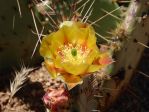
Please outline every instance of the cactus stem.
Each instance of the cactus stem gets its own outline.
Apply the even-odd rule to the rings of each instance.
[[[143,5],[145,4],[143,2],[145,1],[139,2],[137,0],[133,0],[130,4],[129,6],[129,10],[128,8],[125,18],[126,17],[124,20],[123,24],[126,35],[130,34],[132,31],[133,27],[136,22],[136,19],[135,19],[139,10],[142,6]]]

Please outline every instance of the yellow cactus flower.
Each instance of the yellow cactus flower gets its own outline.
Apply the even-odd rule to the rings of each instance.
[[[112,60],[110,53],[106,52],[100,52],[96,44],[96,40],[95,33],[94,29],[89,25],[84,23],[74,22],[68,24],[70,25],[67,25],[68,21],[66,24],[64,22],[60,27],[60,28],[57,32],[53,32],[53,33],[43,38],[42,43],[40,49],[40,54],[44,57],[45,61],[45,65],[48,71],[49,71],[53,78],[62,77],[68,86],[70,88],[71,88],[82,82],[82,78],[86,76],[86,75],[90,73],[95,72],[108,65],[111,64]]]

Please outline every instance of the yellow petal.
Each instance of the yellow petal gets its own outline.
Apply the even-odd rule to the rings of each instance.
[[[47,60],[46,59],[44,63],[45,65],[45,66],[52,77],[52,78],[56,78],[57,76],[57,72],[52,61]]]
[[[61,30],[59,30],[53,34],[51,38],[48,39],[50,39],[52,44],[60,45],[64,44],[65,40],[65,36],[63,30],[59,29]]]
[[[87,40],[87,46],[88,48],[92,48],[96,46],[97,46],[96,43],[96,38],[94,29],[92,27],[88,27],[89,31],[89,34]]]
[[[54,61],[54,64],[56,68],[62,68],[62,63],[61,65],[62,61],[61,57],[57,55]]]
[[[68,42],[72,43],[73,44],[81,44],[85,42],[88,35],[88,29],[80,28],[79,28],[75,26],[67,27],[69,26],[65,26],[64,25],[63,30],[68,40]]]
[[[40,48],[39,53],[40,51],[40,55],[46,58],[52,58],[52,54],[49,47],[50,43],[49,44],[46,40],[46,38],[43,38]]]
[[[62,76],[64,79],[67,85],[69,90],[78,85],[78,84],[82,84],[83,81],[82,80],[79,76],[75,76],[70,74],[62,74]]]
[[[63,76],[65,81],[68,83],[77,83],[81,81],[81,78],[78,76],[73,76],[75,75],[64,73],[66,74],[62,74],[62,76]]]
[[[54,58],[57,53],[57,51],[58,47],[64,44],[64,36],[62,31],[60,30],[58,31],[48,35],[47,36],[43,38],[40,49],[40,53],[43,57],[52,58],[52,55]]]
[[[88,66],[89,65],[85,64],[74,65],[70,63],[62,63],[62,65],[65,71],[69,73],[74,75],[78,75],[82,74],[87,70]]]
[[[66,41],[64,34],[62,30],[60,30],[58,31],[52,35],[52,36],[48,38],[51,42],[51,44],[50,48],[53,54],[57,55],[59,47],[64,46],[64,45]]]
[[[96,48],[93,48],[86,58],[86,63],[91,64],[92,64],[95,59],[96,59],[99,54],[99,50],[95,47]]]

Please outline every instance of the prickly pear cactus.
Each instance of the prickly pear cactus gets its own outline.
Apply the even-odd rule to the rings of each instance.
[[[22,15],[20,16],[18,7],[17,2],[16,0],[8,0],[7,2],[5,1],[0,1],[0,44],[0,72],[5,72],[11,69],[13,69],[20,66],[20,63],[24,62],[27,66],[39,64],[37,63],[41,62],[40,60],[38,51],[35,53],[34,58],[31,58],[32,53],[37,40],[37,36],[31,33],[31,30],[34,30],[34,26],[32,18],[29,10],[25,0],[20,1],[20,6]]]
[[[0,62],[1,64],[0,68],[2,69],[18,65],[18,59],[23,59],[23,61],[28,62],[34,64],[34,61],[30,61],[30,56],[35,52],[31,52],[36,48],[38,43],[41,43],[40,48],[40,53],[44,59],[44,64],[49,72],[53,78],[59,78],[65,82],[70,93],[71,93],[73,102],[72,108],[77,111],[84,112],[96,111],[105,110],[116,98],[123,88],[127,85],[131,78],[134,70],[141,56],[144,47],[140,47],[140,45],[146,46],[145,45],[148,41],[144,35],[147,31],[147,26],[140,30],[140,25],[139,23],[135,30],[134,25],[138,22],[136,22],[141,15],[142,12],[148,8],[146,0],[139,1],[135,0],[129,1],[126,2],[131,2],[128,8],[126,8],[125,15],[121,8],[117,3],[119,0],[117,2],[112,0],[64,0],[32,0],[28,6],[31,13],[29,18],[27,13],[23,15],[19,8],[20,16],[23,16],[19,22],[16,17],[19,15],[13,16],[12,23],[12,30],[15,37],[6,40],[2,40],[2,44],[0,57],[2,57]],[[35,41],[30,33],[25,33],[24,28],[24,22],[21,20],[25,19],[30,21],[31,17],[34,24],[35,29],[31,29],[31,25],[27,25],[32,32],[32,33],[36,34],[36,39],[35,37]],[[121,69],[123,70],[125,76],[123,80],[117,80],[117,76],[114,74],[118,74]],[[14,29],[20,23],[23,30],[16,30],[20,33],[22,32],[19,39]],[[45,95],[45,104],[49,106],[47,108],[51,109],[50,100],[50,96]],[[8,50],[4,49],[4,45],[9,45],[14,46],[14,49],[8,46]],[[39,61],[35,54],[33,60]],[[55,100],[56,104],[60,104],[59,101]],[[64,97],[67,98],[66,103],[68,100],[68,94]],[[57,109],[54,104],[54,108],[53,112]],[[2,16],[2,20],[6,20],[4,16]],[[137,49],[137,53],[134,49],[134,45]],[[113,59],[113,55],[117,55],[115,59]],[[136,61],[132,61],[134,57],[136,57]],[[47,94],[51,94],[51,90],[49,90]],[[67,88],[63,88],[62,95],[63,99],[63,91]],[[112,89],[118,91],[108,91]],[[13,34],[7,36],[10,38]],[[11,44],[6,43],[9,40]],[[2,33],[4,38],[6,35]],[[85,44],[81,42],[85,40]],[[55,89],[53,93],[57,92]],[[20,8],[24,11],[23,7]],[[139,42],[140,39],[143,43]],[[115,52],[119,50],[121,52]],[[110,80],[110,76],[113,78]],[[141,33],[138,34],[139,30]],[[39,25],[41,27],[38,29]],[[89,55],[90,51],[92,53]],[[134,32],[132,32],[134,28]]]

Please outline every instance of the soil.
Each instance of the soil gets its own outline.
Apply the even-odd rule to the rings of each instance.
[[[41,69],[36,70],[29,74],[29,80],[27,81],[25,86],[21,88],[13,98],[9,102],[10,94],[10,93],[8,89],[9,87],[10,86],[5,84],[9,84],[8,79],[9,78],[11,77],[6,76],[0,77],[0,82],[2,82],[0,88],[1,86],[0,97],[0,112],[45,112],[46,110],[46,109],[43,103],[42,98],[42,97],[45,93],[49,87],[52,88],[57,88],[63,85],[63,83],[59,80],[55,80],[51,79],[49,74],[48,73],[45,69],[44,67],[39,68]]]

